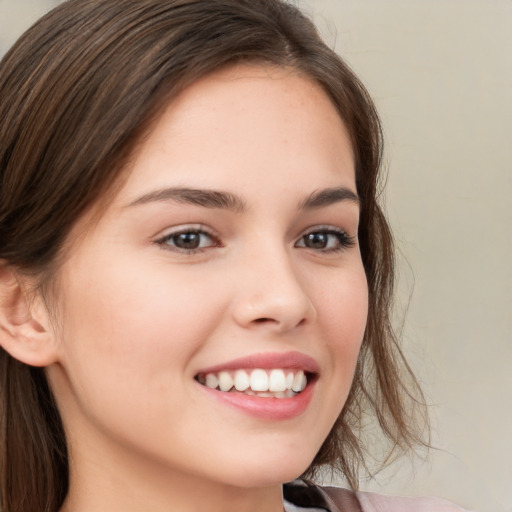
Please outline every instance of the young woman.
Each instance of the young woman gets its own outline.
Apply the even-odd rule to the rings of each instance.
[[[258,511],[307,510],[354,511],[457,510],[441,500],[397,499],[355,492],[366,445],[361,433],[371,412],[396,451],[422,442],[421,394],[395,342],[388,318],[393,278],[393,252],[389,228],[377,201],[381,142],[378,116],[363,86],[343,62],[319,38],[312,24],[296,8],[277,0],[69,0],[44,17],[16,43],[0,66],[0,346],[0,489],[2,512]],[[341,470],[353,490],[315,487],[311,480],[322,465]]]

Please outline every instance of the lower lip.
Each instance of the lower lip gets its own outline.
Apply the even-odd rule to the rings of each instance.
[[[261,397],[246,395],[242,393],[227,392],[223,392],[200,385],[203,390],[215,399],[227,405],[237,409],[247,414],[261,419],[274,421],[292,419],[302,414],[307,408],[312,398],[316,382],[313,381],[300,393],[290,398],[283,398]]]

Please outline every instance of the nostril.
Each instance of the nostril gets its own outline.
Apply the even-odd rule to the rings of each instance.
[[[253,320],[254,323],[259,324],[269,323],[270,324],[276,324],[278,325],[282,323],[279,320],[271,318],[265,317],[261,317],[263,318],[258,318]],[[298,327],[304,324],[307,320],[304,318],[302,318],[295,327]]]
[[[256,321],[254,322],[259,323],[271,322],[274,321],[274,322],[276,321],[270,318],[258,318],[254,320]]]

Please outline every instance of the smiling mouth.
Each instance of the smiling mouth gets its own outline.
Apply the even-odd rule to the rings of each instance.
[[[200,373],[194,379],[202,385],[214,390],[227,393],[237,393],[252,396],[268,398],[292,398],[304,391],[310,381],[314,378],[314,374],[305,371],[301,369],[265,369],[258,368],[254,369],[249,369],[227,370],[216,372]]]

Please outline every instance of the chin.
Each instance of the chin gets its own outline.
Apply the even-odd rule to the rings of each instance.
[[[232,474],[226,476],[231,485],[244,488],[255,487],[266,487],[278,485],[291,481],[301,476],[308,468],[312,461],[313,457],[306,458],[297,454],[299,456],[283,457],[280,461],[272,460],[267,463],[259,460],[256,465],[246,458],[243,468],[232,472]]]

